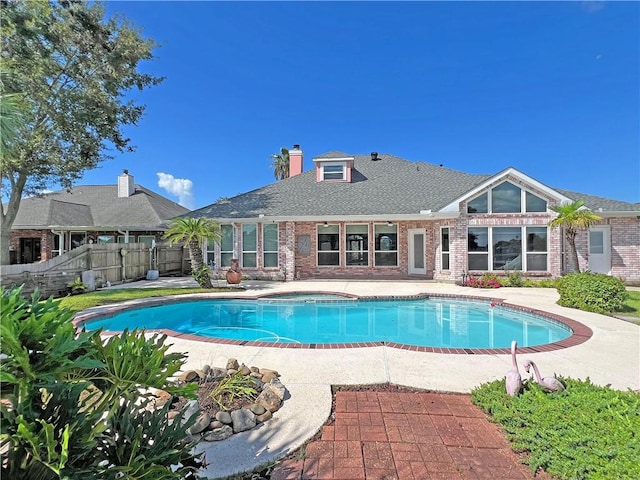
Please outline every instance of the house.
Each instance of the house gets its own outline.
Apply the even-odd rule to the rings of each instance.
[[[205,247],[208,262],[226,269],[234,258],[238,258],[244,275],[254,278],[289,280],[309,278],[425,279],[458,282],[465,276],[493,272],[501,274],[517,270],[527,277],[544,278],[558,277],[571,268],[563,232],[547,225],[557,215],[548,207],[580,199],[602,219],[598,224],[578,235],[577,244],[582,269],[610,274],[631,282],[640,282],[640,205],[571,192],[550,187],[514,168],[507,168],[493,175],[468,174],[425,162],[412,162],[389,154],[353,155],[335,151],[313,158],[313,169],[303,170],[303,152],[297,144],[290,152],[290,177],[280,181],[191,212],[187,216],[213,218],[221,224],[222,238],[219,244],[210,244]]]
[[[29,263],[47,260],[86,243],[146,243],[150,245],[160,240],[167,227],[167,220],[190,211],[186,208],[146,188],[134,183],[134,177],[125,170],[118,178],[117,185],[78,186],[74,188],[23,199],[12,227],[10,249],[12,263]]]

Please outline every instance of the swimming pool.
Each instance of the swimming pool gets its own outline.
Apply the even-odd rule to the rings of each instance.
[[[299,294],[255,299],[210,299],[182,301],[125,310],[84,323],[87,329],[103,328],[106,332],[114,332],[135,328],[144,328],[150,330],[167,330],[202,337],[274,344],[361,344],[375,342],[425,347],[460,349],[506,349],[514,339],[520,347],[530,347],[557,342],[572,336],[572,330],[562,323],[537,315],[485,301],[475,301],[446,298],[413,298],[371,299],[343,298],[338,295]]]

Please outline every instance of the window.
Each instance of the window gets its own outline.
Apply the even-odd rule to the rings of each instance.
[[[485,193],[469,201],[467,205],[467,213],[488,213],[488,195]]]
[[[468,271],[510,271],[514,270],[529,271],[547,271],[547,237],[548,231],[546,227],[468,227]],[[490,250],[487,246],[492,245]]]
[[[317,230],[318,260],[317,261],[318,266],[339,266],[339,247],[340,243],[339,238],[339,225],[318,225]]]
[[[133,235],[128,236],[128,242],[127,240],[127,236],[121,235],[120,234],[117,238],[117,243],[133,243],[134,237]]]
[[[442,227],[441,230],[441,256],[442,254],[441,269],[444,270],[450,270],[449,240],[449,227]]]
[[[522,270],[522,250],[521,227],[494,227],[492,230],[493,270]]]
[[[278,224],[264,224],[262,229],[263,237],[263,264],[264,268],[273,268],[278,267]]]
[[[53,237],[53,242],[52,257],[54,257],[62,254],[65,252],[64,247],[64,233],[60,234],[55,234],[54,232]]]
[[[322,168],[323,174],[323,180],[346,180],[346,171],[345,164],[342,163],[338,164],[324,164]]]
[[[229,224],[221,225],[220,263],[219,267],[230,267],[233,256],[233,226]]]
[[[97,242],[99,244],[106,244],[115,243],[115,237],[112,235],[98,235]]]
[[[548,269],[547,264],[547,227],[526,227],[526,249],[527,253],[526,258],[526,266],[528,271],[545,271]]]
[[[139,235],[136,242],[144,244],[148,246],[148,248],[152,248],[155,244],[155,236],[149,235]]]
[[[529,192],[526,192],[526,212],[546,212],[547,208],[547,201]]]
[[[488,270],[488,227],[470,227],[468,230],[468,270]]]
[[[206,263],[210,268],[214,269],[218,267],[216,263],[215,248],[215,242],[212,240],[206,240],[206,255],[205,257]]]
[[[375,239],[374,252],[374,262],[376,267],[381,266],[397,266],[397,224],[380,224],[374,225],[374,235]]]
[[[509,182],[505,182],[491,189],[491,209],[492,213],[517,213],[521,212],[521,189]]]
[[[346,265],[363,266],[368,266],[368,225],[346,225],[346,238],[345,249]]]
[[[488,193],[484,193],[477,197],[471,200],[467,204],[467,213],[471,214],[478,213],[520,213],[524,211],[529,213],[542,212],[546,212],[547,208],[547,201],[509,182],[504,182],[491,189]]]
[[[86,243],[86,232],[71,232],[70,236],[71,248],[72,249],[78,248]]]
[[[245,268],[257,268],[257,224],[242,224],[242,266]]]

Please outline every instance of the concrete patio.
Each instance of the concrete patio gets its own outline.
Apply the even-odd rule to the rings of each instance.
[[[185,368],[198,368],[203,365],[224,366],[228,358],[235,357],[242,363],[278,370],[290,396],[270,421],[250,431],[237,434],[223,442],[202,444],[210,463],[204,474],[212,478],[221,478],[271,462],[295,450],[318,432],[326,421],[331,411],[331,385],[359,385],[388,383],[442,392],[468,393],[480,384],[502,378],[512,365],[509,354],[468,355],[419,352],[383,346],[361,348],[319,349],[299,349],[230,345],[171,337],[172,350],[189,353]],[[504,299],[505,303],[537,309],[566,317],[588,326],[593,332],[592,337],[582,344],[553,351],[520,355],[520,364],[526,357],[534,360],[543,372],[581,379],[589,378],[593,383],[623,390],[640,390],[640,326],[619,319],[558,306],[556,289],[528,288],[505,288],[487,290],[423,281],[356,281],[330,280],[326,281],[266,282],[245,280],[241,285],[246,289],[232,292],[235,297],[249,297],[273,293],[302,292],[336,292],[362,296],[436,294],[457,295]],[[153,287],[197,287],[192,278],[181,277],[129,283],[110,288]],[[205,293],[197,296],[229,296],[229,293]]]

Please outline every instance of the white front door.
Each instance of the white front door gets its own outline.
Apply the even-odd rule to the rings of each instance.
[[[410,229],[408,232],[409,245],[408,246],[408,258],[409,262],[408,269],[408,274],[425,275],[426,273],[426,254],[425,256],[426,248],[426,229]]]
[[[609,274],[611,269],[610,252],[610,231],[608,226],[599,226],[589,228],[589,245],[588,268],[591,272]]]

